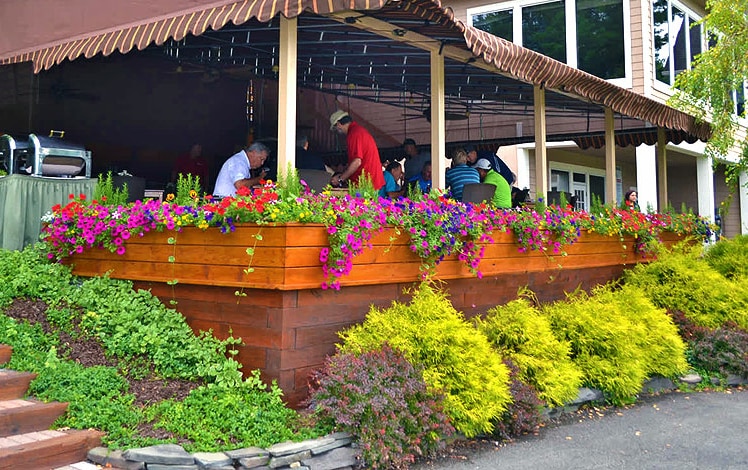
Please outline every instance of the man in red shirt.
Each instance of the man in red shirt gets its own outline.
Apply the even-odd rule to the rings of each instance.
[[[348,179],[357,184],[363,172],[371,179],[374,189],[378,190],[385,184],[380,156],[375,141],[369,132],[352,120],[348,113],[338,109],[330,117],[331,130],[346,135],[348,165],[344,172],[331,178],[331,184],[336,188]]]

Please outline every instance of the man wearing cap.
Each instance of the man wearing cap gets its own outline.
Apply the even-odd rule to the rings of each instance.
[[[506,180],[492,168],[490,162],[486,159],[479,159],[473,166],[479,173],[481,182],[493,185],[496,187],[491,203],[498,208],[503,208],[507,209],[511,207],[511,188]]]
[[[405,181],[411,181],[417,179],[421,173],[425,163],[430,162],[431,160],[431,154],[424,152],[420,152],[413,138],[406,138],[403,144],[403,148],[406,155],[405,158]]]
[[[465,149],[468,155],[468,164],[473,166],[481,159],[486,159],[491,165],[492,169],[504,177],[504,178],[511,187],[515,180],[515,175],[504,161],[494,153],[486,150],[479,150],[473,145],[467,145]]]
[[[360,176],[365,173],[371,180],[374,188],[378,190],[385,184],[381,161],[377,146],[371,134],[357,123],[353,121],[347,112],[338,109],[330,117],[331,130],[346,135],[346,140],[348,163],[344,173],[333,175],[330,182],[332,186],[337,187],[349,179],[358,184]]]

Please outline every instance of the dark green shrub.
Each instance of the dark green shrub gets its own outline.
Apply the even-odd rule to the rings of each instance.
[[[385,344],[381,350],[358,354],[342,353],[328,358],[320,375],[318,387],[312,392],[309,401],[309,408],[322,423],[341,431],[347,431],[356,437],[362,451],[362,457],[368,468],[402,468],[414,462],[417,457],[430,456],[443,445],[443,438],[452,434],[454,430],[443,411],[443,395],[428,392],[422,376],[424,370],[415,367],[401,355]]]
[[[584,374],[584,383],[603,391],[609,401],[615,404],[625,403],[633,400],[647,378],[656,375],[671,377],[686,371],[685,346],[671,320],[662,309],[657,308],[637,289],[627,286],[618,290],[609,285],[595,288],[590,295],[580,292],[569,295],[567,300],[545,305],[541,308],[549,317],[555,334],[563,341],[568,341],[571,346],[571,358]]]
[[[504,362],[510,370],[512,402],[495,426],[494,435],[503,440],[507,440],[527,434],[537,432],[543,420],[541,412],[545,404],[539,397],[537,392],[532,385],[527,384],[520,379],[520,371],[509,359]]]
[[[748,332],[735,327],[723,327],[707,332],[702,338],[695,340],[692,344],[692,360],[695,367],[714,372],[719,372],[726,375],[733,374],[748,378]]]
[[[709,265],[722,275],[731,280],[745,279],[748,275],[748,243],[748,236],[744,235],[740,235],[730,239],[723,239],[707,249],[704,258]]]
[[[164,429],[190,441],[183,446],[189,451],[215,451],[254,446],[261,447],[268,447],[274,444],[304,437],[294,431],[293,426],[297,413],[286,407],[282,399],[282,390],[274,383],[269,387],[261,381],[259,371],[255,370],[250,377],[237,386],[230,387],[214,386],[202,386],[192,391],[182,402],[168,400],[152,407],[147,413],[149,419],[154,419],[154,427]]]
[[[748,329],[748,286],[745,282],[731,281],[712,268],[701,256],[701,246],[694,249],[661,254],[656,261],[638,264],[635,268],[625,271],[623,278],[625,283],[635,287],[644,292],[656,306],[669,310],[682,312],[698,325],[715,329],[728,321],[733,321],[744,329]]]
[[[469,437],[492,431],[494,421],[504,412],[511,399],[508,386],[509,372],[484,335],[469,323],[451,304],[444,293],[424,281],[413,293],[412,301],[406,305],[395,301],[389,308],[383,309],[372,307],[363,323],[340,333],[343,343],[339,347],[342,353],[359,353],[381,349],[386,342],[402,353],[411,363],[424,369],[423,376],[426,383],[435,390],[443,391],[445,395],[445,410],[456,429]]]
[[[563,405],[577,396],[582,379],[582,372],[570,359],[570,348],[568,342],[557,339],[554,335],[548,318],[540,313],[528,299],[520,298],[502,306],[498,306],[489,310],[484,318],[476,317],[475,322],[478,329],[484,333],[490,342],[503,358],[510,359],[518,367],[519,380],[532,385],[540,398],[552,406]]]

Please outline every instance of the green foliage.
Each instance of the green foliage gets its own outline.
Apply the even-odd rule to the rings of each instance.
[[[414,366],[398,353],[385,344],[381,350],[357,354],[341,353],[328,358],[318,380],[318,385],[309,398],[309,408],[323,424],[347,432],[356,437],[362,451],[362,457],[368,468],[402,468],[415,461],[416,457],[430,456],[444,444],[442,438],[451,435],[454,431],[443,411],[443,395],[428,392],[422,376],[423,370]]]
[[[603,391],[609,401],[615,404],[625,403],[633,400],[647,378],[656,375],[672,377],[686,370],[685,346],[678,334],[677,328],[663,310],[657,308],[636,288],[626,286],[620,290],[608,285],[593,289],[591,294],[580,292],[569,295],[566,300],[543,306],[542,311],[549,316],[553,330],[560,340],[569,342],[571,346],[571,358],[584,374],[584,382]]]
[[[185,175],[179,173],[176,185],[176,193],[174,203],[184,206],[195,207],[199,205],[201,196],[204,196],[200,183],[200,178],[189,173]]]
[[[148,291],[140,290],[134,293],[131,282],[98,277],[85,280],[70,299],[85,311],[81,319],[81,327],[101,340],[109,354],[125,359],[133,359],[139,356],[148,357],[157,373],[164,377],[194,379],[199,377],[211,382],[218,382],[228,385],[236,384],[241,380],[240,364],[225,355],[231,345],[237,344],[241,341],[230,337],[223,341],[217,339],[208,332],[196,337],[182,315],[172,309],[168,309]]]
[[[742,154],[739,165],[733,166],[728,170],[728,180],[737,181],[740,171],[745,170],[748,147],[748,139],[736,143],[737,117],[734,112],[734,103],[730,90],[742,89],[744,81],[748,80],[748,56],[745,52],[748,48],[748,23],[744,14],[748,9],[748,0],[707,0],[706,5],[708,13],[703,20],[704,30],[709,32],[717,42],[697,56],[691,69],[678,74],[675,81],[675,87],[680,91],[670,100],[670,104],[700,119],[709,121],[713,131],[706,148],[707,155],[715,157],[724,156],[733,145],[740,144]]]
[[[252,375],[239,385],[234,387],[206,386],[195,389],[181,402],[171,400],[162,402],[149,410],[148,417],[155,420],[155,427],[164,429],[192,441],[184,446],[189,451],[215,451],[254,446],[261,447],[268,447],[273,444],[303,437],[293,431],[292,426],[297,415],[294,411],[286,407],[282,400],[282,392],[274,382],[269,388],[260,380],[260,371],[254,370]]]
[[[704,258],[709,265],[723,276],[731,280],[748,279],[748,240],[748,236],[740,235],[730,239],[723,239],[710,247],[706,251]]]
[[[97,184],[94,190],[93,200],[109,206],[123,206],[127,204],[128,194],[128,188],[127,183],[123,183],[122,187],[118,188],[115,188],[112,180],[112,173],[110,170],[106,175],[102,174],[99,175]]]
[[[509,372],[499,357],[492,349],[486,337],[467,322],[461,314],[454,309],[445,294],[425,281],[412,292],[412,301],[407,304],[395,302],[387,309],[371,308],[364,323],[353,327],[339,334],[344,343],[339,346],[341,353],[359,353],[381,349],[386,342],[400,352],[415,366],[424,368],[424,380],[434,390],[445,393],[445,410],[457,430],[469,437],[492,431],[492,421],[502,414],[511,399],[508,387]]]
[[[503,358],[511,360],[518,367],[518,379],[531,385],[536,389],[539,397],[552,406],[563,405],[576,397],[582,380],[582,372],[570,359],[570,347],[567,341],[561,341],[555,337],[548,319],[526,298],[520,298],[502,306],[498,306],[489,310],[484,318],[475,318],[477,328],[484,333]]]
[[[38,372],[49,349],[57,344],[57,340],[51,335],[44,333],[40,325],[31,325],[26,322],[20,323],[13,319],[4,315],[0,315],[0,343],[9,345],[14,349],[8,367],[14,370]]]
[[[7,250],[0,250],[0,303],[0,308],[8,304],[15,298],[22,298],[41,299],[49,305],[56,305],[67,296],[69,291],[73,289],[74,277],[67,266],[51,262],[40,243],[33,246],[27,246],[23,251]]]
[[[684,249],[660,255],[656,261],[648,263],[640,263],[635,268],[624,273],[624,282],[642,291],[656,306],[674,311],[681,311],[697,325],[716,328],[728,321],[734,322],[748,330],[748,285],[743,282],[729,280],[717,272],[701,255],[702,250],[700,246],[692,249]]]
[[[140,411],[132,406],[134,395],[127,393],[128,384],[117,372],[114,368],[101,366],[85,367],[70,361],[62,361],[57,358],[55,348],[51,348],[48,353],[44,362],[36,371],[39,375],[29,386],[29,393],[35,397],[45,401],[57,401],[69,403],[67,413],[57,421],[57,425],[79,429],[94,428],[107,432],[106,443],[113,444],[130,437],[137,431],[137,426],[142,418]]]

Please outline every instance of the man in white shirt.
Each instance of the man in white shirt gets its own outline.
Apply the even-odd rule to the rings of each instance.
[[[240,151],[225,161],[218,175],[213,195],[217,197],[235,196],[238,189],[242,187],[250,188],[260,183],[260,181],[266,177],[267,172],[263,170],[255,177],[251,177],[251,170],[261,167],[269,155],[270,151],[267,146],[260,142],[254,142],[248,147]]]

